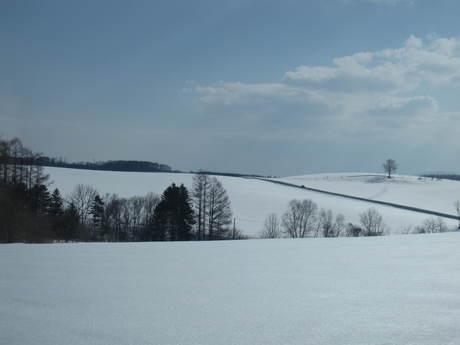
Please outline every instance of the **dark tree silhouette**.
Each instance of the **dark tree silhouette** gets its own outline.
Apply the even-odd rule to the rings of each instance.
[[[391,159],[387,159],[383,164],[383,167],[384,171],[388,174],[387,177],[390,178],[391,178],[391,174],[395,172],[397,170],[398,166],[395,160]]]
[[[174,183],[166,189],[161,196],[161,200],[155,209],[151,225],[151,234],[150,239],[156,241],[162,241],[167,240],[171,241],[188,240],[192,240],[192,227],[195,222],[193,210],[191,206],[191,201],[187,189],[182,185],[178,187]]]
[[[92,226],[93,238],[99,238],[104,227],[104,203],[100,196],[97,193],[93,201],[90,212],[92,217]]]
[[[59,189],[56,188],[53,192],[51,196],[49,210],[49,214],[52,216],[60,216],[63,214],[64,210],[63,208],[64,202],[61,196]]]

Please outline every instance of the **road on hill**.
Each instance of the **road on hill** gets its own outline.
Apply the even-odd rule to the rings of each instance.
[[[249,178],[256,179],[267,182],[285,186],[287,187],[300,189],[312,192],[320,193],[337,197],[350,199],[362,201],[374,204],[397,208],[414,212],[422,213],[449,219],[460,220],[458,216],[450,214],[439,212],[421,208],[398,204],[382,201],[359,197],[351,195],[340,193],[333,192],[315,188],[307,187],[303,185],[299,185],[291,183],[270,179],[266,178],[252,177],[247,177]]]

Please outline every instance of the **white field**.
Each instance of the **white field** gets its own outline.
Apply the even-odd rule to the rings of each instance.
[[[404,235],[375,238],[304,239],[259,240],[214,242],[134,243],[13,244],[0,246],[0,344],[17,345],[86,345],[90,344],[107,345],[145,344],[164,345],[413,345],[460,345],[460,316],[460,232],[427,235]]]
[[[279,180],[299,185],[345,194],[376,200],[416,207],[449,214],[455,215],[456,211],[454,205],[455,201],[460,200],[460,181],[446,180],[440,180],[411,176],[406,176],[396,175],[388,179],[382,174],[346,173],[348,174],[315,174],[282,178]]]
[[[264,220],[269,213],[276,213],[281,216],[291,199],[311,199],[321,208],[331,209],[335,214],[342,213],[348,222],[358,223],[360,213],[371,207],[376,208],[381,214],[393,233],[397,233],[406,227],[420,225],[429,215],[332,196],[279,185],[259,180],[218,176],[230,197],[237,225],[246,235],[257,236],[262,229]],[[400,177],[389,182],[381,181],[368,182],[369,177],[360,179],[349,177],[349,174],[323,174],[281,179],[292,183],[354,195],[376,198],[380,195],[382,200],[429,209],[451,214],[456,214],[453,206],[454,200],[460,199],[460,182],[450,181],[419,181],[414,177]],[[44,171],[49,174],[53,183],[49,189],[58,188],[64,196],[68,195],[77,184],[87,184],[96,188],[100,194],[115,193],[122,197],[130,197],[136,195],[144,195],[150,192],[161,194],[167,186],[174,182],[178,185],[182,183],[188,188],[192,186],[192,174],[118,172],[98,171],[47,167]],[[445,219],[450,228],[456,228],[456,221]]]

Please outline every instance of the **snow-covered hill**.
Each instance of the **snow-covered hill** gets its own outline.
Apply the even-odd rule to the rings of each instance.
[[[405,227],[418,225],[431,216],[423,214],[331,196],[274,184],[260,180],[218,176],[229,194],[237,225],[246,235],[256,236],[261,231],[265,217],[272,212],[280,215],[285,211],[290,200],[308,198],[317,203],[319,207],[332,209],[334,213],[344,213],[347,222],[358,222],[359,213],[371,207],[376,208],[382,215],[386,224],[396,233]],[[323,174],[284,178],[280,180],[331,191],[366,197],[430,209],[455,215],[453,202],[460,197],[460,182],[446,181],[419,180],[415,177],[397,177],[388,182],[379,175],[363,176],[365,174]],[[68,195],[77,184],[88,184],[96,188],[100,194],[115,193],[123,197],[138,195],[144,195],[149,192],[162,193],[165,188],[173,182],[191,187],[193,174],[116,172],[55,168],[45,168],[53,183],[50,188],[59,188],[64,195]],[[450,227],[455,227],[456,221],[446,220]]]
[[[181,345],[286,345],[420,345],[459,344],[460,232],[428,235],[405,235],[374,238],[292,239],[208,242],[23,244],[0,245],[0,344],[10,345],[61,344],[82,345],[90,344],[109,345],[142,344]]]
[[[383,174],[348,173],[346,174],[315,174],[282,178],[276,180],[278,180],[313,188],[360,197],[410,206],[455,215],[456,211],[454,205],[455,201],[460,199],[460,181],[446,180],[440,180],[422,177],[394,175],[390,180]]]

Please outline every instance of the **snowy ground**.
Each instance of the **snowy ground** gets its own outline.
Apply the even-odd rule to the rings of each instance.
[[[279,180],[309,187],[366,198],[422,208],[449,214],[456,214],[454,203],[456,200],[460,200],[460,181],[446,180],[441,180],[411,176],[406,176],[396,175],[389,179],[380,174],[347,173],[349,174],[315,174],[282,178]]]
[[[331,196],[283,186],[258,180],[219,176],[230,197],[237,225],[246,235],[257,236],[261,230],[267,214],[274,213],[280,215],[285,211],[290,200],[307,198],[317,203],[319,207],[332,209],[334,213],[344,213],[347,222],[357,223],[361,212],[371,207],[376,208],[382,215],[386,224],[396,233],[408,226],[417,226],[430,216],[428,215]],[[289,182],[336,192],[367,197],[429,209],[451,214],[455,214],[453,201],[460,198],[460,182],[452,181],[420,181],[413,177],[407,177],[393,180],[390,184],[375,176],[351,177],[347,174],[311,175],[282,179]],[[64,195],[68,195],[78,183],[88,184],[96,188],[100,194],[115,193],[123,197],[146,194],[150,192],[161,194],[166,187],[174,182],[178,184],[183,183],[187,188],[192,186],[192,174],[154,173],[117,172],[56,168],[46,168],[45,170],[54,182],[50,188],[59,188]],[[446,223],[453,229],[456,225],[456,221],[446,219]]]
[[[460,232],[444,234],[392,236],[380,238],[361,238],[227,241],[223,242],[161,243],[12,244],[0,246],[0,344],[17,345],[53,344],[84,345],[90,344],[227,345],[287,345],[291,344],[332,345],[435,345],[460,344],[460,300],[457,295],[460,290]]]

